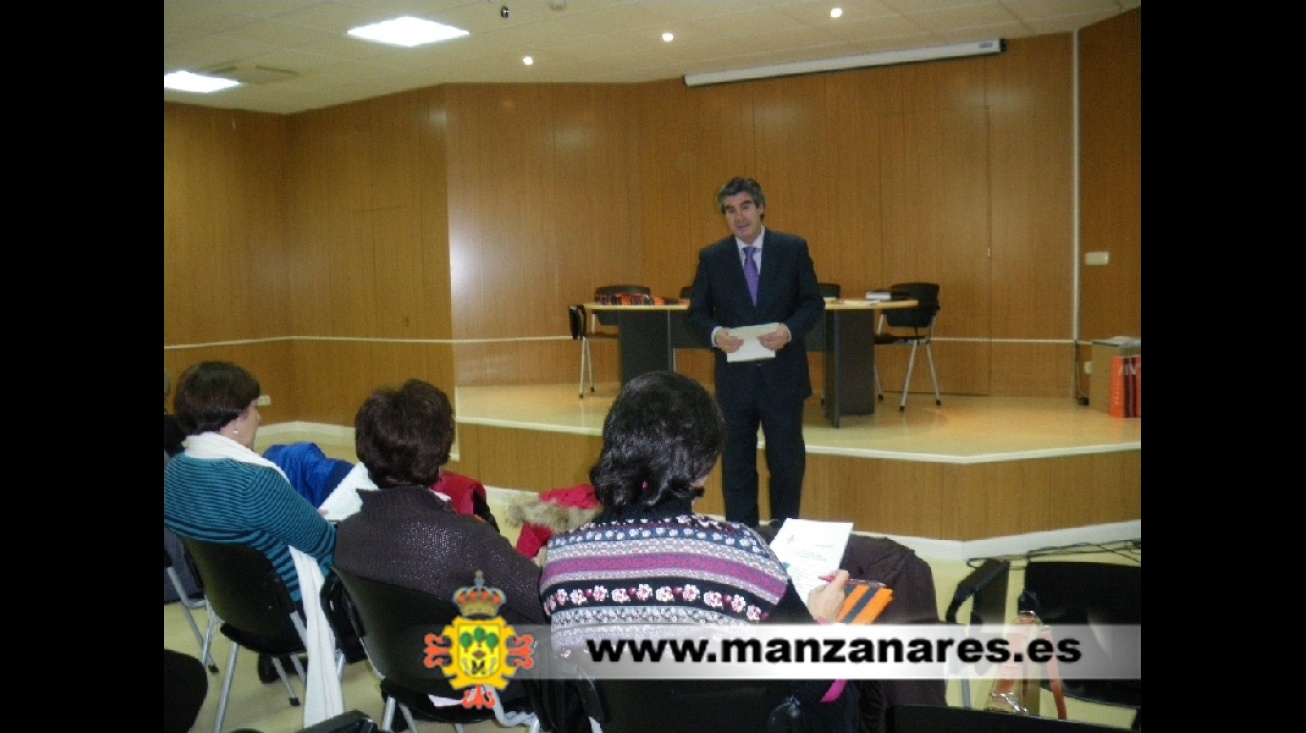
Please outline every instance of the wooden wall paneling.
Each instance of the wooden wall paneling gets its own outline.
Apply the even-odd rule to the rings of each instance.
[[[1141,7],[1080,30],[1081,158],[1081,252],[1106,251],[1110,256],[1110,265],[1081,268],[1081,338],[1089,340],[1121,335],[1141,335]]]
[[[815,264],[828,261],[833,250],[830,197],[829,188],[837,183],[819,163],[823,160],[825,131],[827,127],[824,87],[821,79],[800,77],[758,81],[753,88],[753,123],[756,152],[755,177],[762,185],[767,198],[765,223],[767,227],[796,234],[806,239]]]
[[[423,248],[422,275],[429,310],[422,331],[429,337],[447,339],[452,338],[452,308],[448,197],[449,193],[447,107],[445,86],[420,91],[414,114],[419,133],[417,143],[419,165],[415,175],[418,196],[419,238]],[[451,360],[447,368],[452,375],[454,365]],[[445,350],[444,354],[452,360],[452,351]]]
[[[822,454],[809,454],[804,483],[803,516],[836,521],[853,521],[857,531],[927,537],[939,537],[939,517],[943,516],[943,464],[855,458]]]
[[[566,322],[562,306],[579,298],[588,301],[596,286],[628,281],[648,284],[644,271],[643,239],[638,230],[641,181],[637,146],[631,135],[631,90],[624,85],[608,84],[550,85],[553,116],[549,123],[552,130],[553,158],[548,193],[553,199],[554,267],[559,267],[555,286],[549,298],[551,333],[562,332]]]
[[[545,322],[538,304],[555,292],[555,268],[550,258],[558,244],[552,240],[552,201],[547,188],[554,155],[547,88],[541,85],[488,84],[460,86],[450,91],[449,137],[457,143],[449,148],[451,249],[454,264],[452,289],[454,334],[457,338],[506,338],[528,334],[532,324]]]
[[[222,200],[212,186],[216,177],[209,175],[207,162],[217,145],[213,129],[225,123],[227,115],[217,115],[210,109],[164,103],[164,344],[198,343],[217,339],[207,314],[215,309],[219,287],[212,279],[217,253],[214,243],[220,220],[226,220],[225,209],[205,203]]]
[[[884,274],[886,282],[926,281],[939,283],[941,308],[935,336],[987,341],[990,337],[989,170],[987,151],[988,125],[982,106],[948,110],[927,110],[883,118],[883,218],[885,231]],[[949,376],[943,389],[966,394],[988,394],[990,365],[987,358]],[[893,368],[884,360],[896,357],[906,364],[906,349],[877,352],[877,363],[883,363],[882,386],[890,388],[884,378]],[[946,349],[937,340],[934,345],[936,361]],[[929,389],[928,383],[917,382],[914,376],[913,385],[918,389]]]
[[[754,136],[757,152],[756,177],[767,197],[765,223],[768,228],[798,235],[807,240],[818,278],[825,280],[821,273],[831,272],[824,265],[831,260],[834,249],[830,188],[838,183],[838,178],[820,164],[824,157],[827,122],[824,86],[819,78],[782,78],[754,84]],[[824,379],[824,357],[819,348],[809,350],[812,385],[821,385]]]
[[[164,275],[165,343],[197,343],[272,336],[286,331],[290,306],[283,285],[286,233],[284,186],[287,151],[282,118],[272,115],[165,104],[164,189]]]
[[[458,386],[490,386],[494,385],[578,383],[580,354],[580,343],[569,338],[556,337],[547,339],[502,340],[496,341],[460,341],[452,348],[453,358],[458,367]],[[592,350],[596,357],[595,376],[599,382],[616,381],[617,372],[615,351],[609,342],[594,343]],[[562,306],[549,309],[560,319],[566,318]]]
[[[992,365],[992,373],[990,394],[994,396],[1033,397],[1064,397],[1069,400],[1073,395],[1074,351],[1068,343],[1010,342],[996,341],[988,346]],[[959,368],[964,368],[964,364],[955,364],[950,358],[948,373],[952,374]],[[918,390],[928,388],[928,382],[918,382],[914,385]],[[954,351],[952,344],[943,344],[948,352]],[[941,390],[946,386],[941,375]]]
[[[1070,35],[1064,34],[1008,43],[1007,53],[988,59],[986,93],[989,104],[992,183],[992,330],[994,339],[992,394],[1036,396],[1071,396],[1073,389],[1073,273],[1075,254],[1073,235],[1073,108],[1071,96],[1072,55]],[[1002,339],[1038,341],[1061,340],[1064,347],[1039,343],[1007,344]]]
[[[885,109],[881,101],[885,96],[877,80],[892,78],[888,75],[859,72],[824,76],[826,123],[819,136],[822,143],[820,160],[816,165],[828,179],[827,200],[823,207],[829,210],[829,241],[817,263],[817,276],[823,281],[840,283],[843,298],[860,298],[867,290],[883,286],[881,263],[884,245],[881,220],[880,141],[879,120]]]
[[[272,396],[273,401],[270,406],[260,408],[263,423],[268,424],[298,420],[301,407],[298,402],[296,387],[291,366],[290,342],[279,340],[189,348],[164,348],[164,368],[172,376],[173,392],[168,401],[170,411],[178,382],[186,368],[204,361],[226,361],[235,363],[251,372],[259,382],[261,394]]]
[[[678,79],[631,86],[630,108],[637,111],[630,121],[637,144],[638,181],[635,197],[638,203],[638,230],[642,245],[644,280],[658,293],[678,298],[681,288],[692,283],[697,263],[697,252],[708,243],[692,237],[689,227],[692,211],[698,214],[705,205],[710,209],[711,192],[705,194],[692,188],[693,170],[701,152],[693,132],[697,127],[693,92]]]
[[[736,176],[756,178],[770,197],[770,184],[757,174],[758,156],[772,154],[757,147],[754,123],[753,83],[701,87],[689,90],[688,101],[692,106],[684,112],[694,120],[687,143],[695,152],[688,188],[689,205],[685,236],[690,243],[691,269],[696,268],[698,251],[730,234],[716,203],[716,195],[721,186]]]
[[[951,468],[947,493],[949,514],[945,518],[941,536],[952,539],[970,540],[1141,519],[1141,451],[1124,451],[1032,460],[1023,460],[955,466]]]
[[[289,125],[292,155],[290,183],[288,189],[289,228],[294,264],[287,278],[292,308],[292,334],[308,336],[349,335],[336,329],[347,322],[340,311],[349,309],[350,291],[339,291],[339,283],[333,282],[333,271],[337,266],[335,252],[343,250],[348,239],[346,229],[352,217],[346,182],[349,153],[345,134],[340,131],[342,110],[332,109],[293,116]]]
[[[460,460],[484,485],[542,492],[588,482],[588,471],[598,456],[602,443],[601,436],[516,429],[460,422],[458,426]]]
[[[302,420],[336,425],[353,426],[355,413],[364,399],[375,389],[382,386],[398,386],[410,378],[422,379],[440,388],[454,400],[456,394],[451,366],[453,362],[450,345],[434,343],[388,343],[376,341],[346,341],[301,339],[294,342],[296,389],[300,395]]]

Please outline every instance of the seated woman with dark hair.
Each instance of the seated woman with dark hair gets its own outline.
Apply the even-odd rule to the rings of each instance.
[[[454,439],[453,411],[445,393],[427,382],[412,379],[399,388],[379,388],[361,406],[355,418],[356,451],[379,490],[359,492],[361,509],[340,523],[336,562],[343,570],[371,579],[396,584],[450,600],[459,588],[474,584],[476,571],[483,571],[486,584],[503,590],[507,597],[500,614],[508,623],[547,623],[538,599],[539,568],[517,551],[493,526],[473,516],[457,513],[449,501],[430,490],[439,481]]]
[[[602,453],[589,475],[603,510],[589,525],[549,539],[541,580],[541,598],[550,617],[555,650],[584,649],[586,641],[677,634],[676,627],[691,624],[729,625],[834,621],[842,602],[848,573],[838,570],[833,581],[812,591],[806,605],[767,542],[749,527],[696,514],[693,507],[721,453],[725,438],[725,424],[715,401],[698,381],[664,370],[642,375],[625,384],[604,422]],[[840,681],[801,680],[793,682],[793,693],[800,703],[808,731],[856,731],[856,690]]]
[[[184,452],[171,459],[164,468],[164,526],[182,536],[211,542],[250,545],[269,557],[297,602],[301,600],[300,580],[291,551],[292,547],[315,559],[324,573],[329,568],[336,541],[336,530],[295,490],[279,467],[252,450],[261,419],[256,403],[261,385],[251,373],[232,362],[202,362],[187,369],[177,381],[174,412],[187,437]]]

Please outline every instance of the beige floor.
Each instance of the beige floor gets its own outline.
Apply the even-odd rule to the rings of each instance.
[[[1125,450],[1141,448],[1141,420],[1119,420],[1066,399],[1014,399],[944,395],[943,407],[935,407],[930,395],[913,393],[906,412],[900,413],[893,402],[869,416],[846,417],[841,428],[835,429],[821,416],[819,399],[812,399],[804,430],[809,451],[883,455],[897,453],[946,461],[968,461],[1015,453],[1050,454],[1105,450]],[[573,385],[554,385],[541,387],[461,388],[455,395],[459,422],[487,422],[598,434],[616,391],[616,385],[600,385],[595,395],[579,400]],[[290,708],[280,686],[258,683],[253,653],[241,652],[224,729],[230,731],[246,726],[264,733],[298,733],[302,724],[302,708]],[[308,439],[317,441],[328,455],[354,461],[351,431],[342,426],[297,426],[293,432],[266,425],[257,447],[261,450],[272,443]],[[375,678],[364,663],[347,669],[344,684],[346,708],[365,711],[379,721],[384,710]],[[965,561],[938,559],[921,552],[933,570],[941,616],[958,582],[971,571]],[[164,647],[197,654],[199,649],[178,603],[164,605]],[[1126,728],[1132,717],[1131,711],[1070,700],[1070,718]],[[200,733],[213,730],[222,674],[211,676],[210,692],[195,728]],[[498,517],[504,516],[506,503],[516,497],[511,490],[491,489],[491,505]],[[1018,564],[1013,566],[1008,605],[1011,609],[1023,579]],[[219,636],[214,655],[224,673],[230,645]],[[422,733],[444,733],[453,727],[419,723]],[[954,681],[949,684],[949,703],[960,704],[960,685]],[[468,727],[469,733],[503,730],[491,722]],[[503,526],[509,541],[515,540],[515,529]],[[206,620],[202,609],[196,615],[202,627]],[[1044,710],[1052,709],[1050,699],[1044,701]]]
[[[874,456],[890,454],[936,457],[941,460],[980,460],[999,455],[1048,453],[1057,454],[1140,447],[1142,419],[1118,419],[1065,398],[1010,398],[943,394],[942,406],[935,406],[931,393],[912,393],[906,410],[899,412],[896,394],[889,394],[872,415],[845,416],[837,429],[823,416],[820,398],[809,399],[804,424],[804,436],[809,452]],[[461,387],[456,392],[457,421],[600,434],[603,420],[617,392],[617,384],[600,384],[596,393],[579,400],[574,385],[539,385],[496,387]]]

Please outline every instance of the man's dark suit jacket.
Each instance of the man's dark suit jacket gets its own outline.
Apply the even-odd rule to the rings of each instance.
[[[736,240],[732,235],[701,250],[686,318],[690,327],[710,342],[712,330],[718,326],[727,328],[776,322],[785,323],[794,340],[777,352],[775,358],[754,362],[728,362],[724,352],[715,349],[715,385],[717,396],[724,409],[740,408],[752,400],[751,388],[757,381],[743,377],[744,370],[757,370],[761,379],[760,387],[768,399],[803,401],[812,394],[805,336],[823,316],[825,307],[806,241],[802,237],[766,229],[762,243],[758,303],[755,307],[751,301]]]

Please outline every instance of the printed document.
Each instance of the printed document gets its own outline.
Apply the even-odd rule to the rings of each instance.
[[[752,326],[742,326],[728,329],[731,335],[744,340],[743,344],[736,352],[726,354],[728,362],[753,361],[774,358],[776,353],[760,344],[760,337],[778,329],[780,323],[771,323]]]
[[[802,599],[806,601],[811,590],[825,583],[820,576],[827,576],[839,569],[853,526],[853,522],[831,522],[788,518],[771,542],[771,548],[784,565]]]

